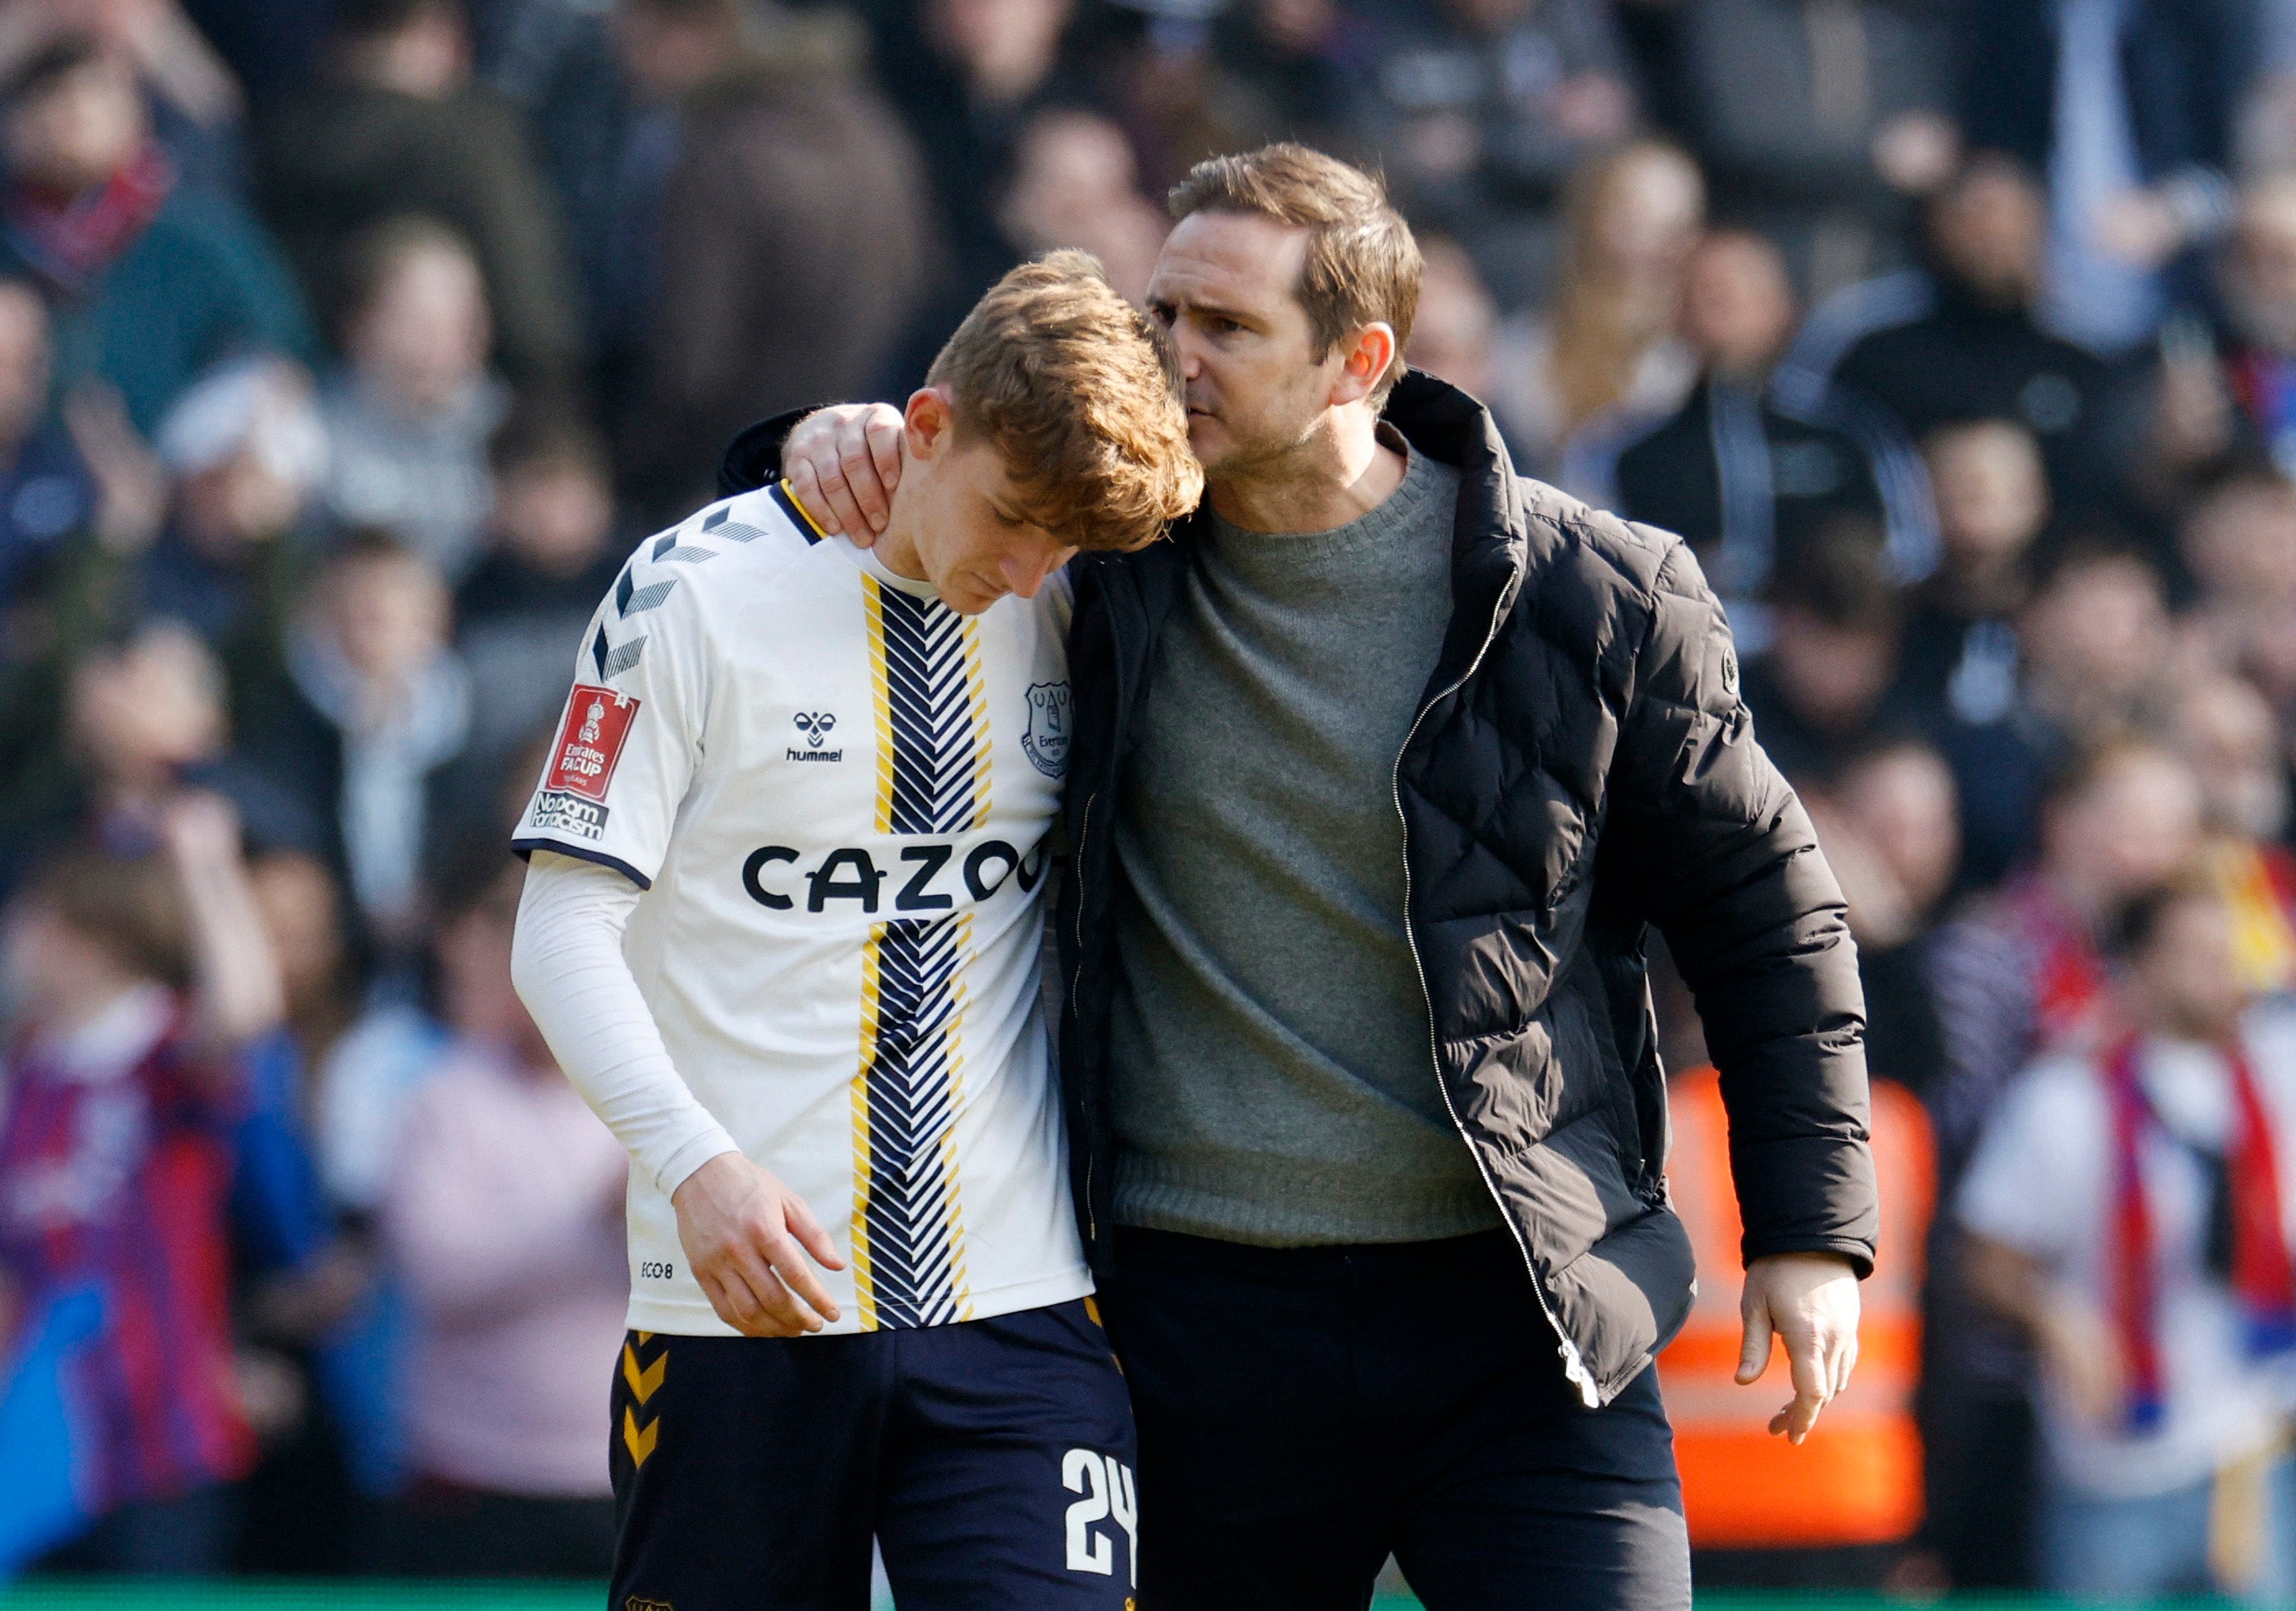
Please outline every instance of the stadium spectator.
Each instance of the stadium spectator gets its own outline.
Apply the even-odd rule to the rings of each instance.
[[[60,37],[85,29],[133,66],[144,94],[157,141],[184,183],[209,193],[235,195],[245,181],[241,122],[244,108],[240,85],[202,31],[175,0],[147,0],[136,4],[25,4],[10,7],[0,18],[0,80]]]
[[[1693,162],[1671,145],[1644,140],[1587,164],[1575,176],[1566,201],[1558,283],[1545,312],[1526,309],[1505,323],[1494,354],[1491,406],[1521,453],[1521,470],[1571,486],[1570,455],[1588,438],[1601,444],[1677,407],[1695,379],[1695,359],[1676,338],[1683,275],[1705,217],[1703,182]]]
[[[424,910],[421,880],[433,778],[464,749],[473,697],[465,669],[449,646],[451,597],[433,567],[382,532],[365,532],[348,538],[321,568],[289,642],[287,678],[271,691],[251,740],[269,768],[329,825],[331,843],[366,931],[390,958],[405,957],[418,940]]]
[[[1069,246],[1088,250],[1101,260],[1114,286],[1134,303],[1145,306],[1148,281],[1168,225],[1160,209],[1139,192],[1137,164],[1124,131],[1110,119],[1082,109],[1056,107],[1035,114],[1016,141],[1014,174],[997,216],[1006,236],[1026,256]]]
[[[1958,153],[1948,8],[1902,0],[1688,0],[1672,8],[1677,77],[1671,108],[1708,172],[1721,212],[1776,241],[1802,284],[1816,298],[1900,264],[1912,198],[1925,194],[1949,177]]]
[[[529,136],[512,110],[472,82],[466,19],[459,0],[348,0],[334,6],[327,70],[280,99],[258,123],[258,192],[263,208],[329,327],[341,327],[362,294],[349,244],[377,225],[408,213],[436,217],[469,241],[483,274],[488,306],[505,369],[522,384],[562,384],[578,379],[584,344],[550,198],[529,155]]]
[[[71,548],[68,540],[91,528],[96,520],[98,490],[93,474],[62,419],[50,408],[49,388],[53,368],[49,315],[36,287],[25,280],[0,280],[0,610],[10,609],[48,579],[57,557]]]
[[[2219,333],[2223,376],[2248,435],[2287,473],[2296,473],[2296,174],[2273,173],[2251,181],[2241,192],[2236,229],[2218,263],[2218,282],[2226,326]]]
[[[1761,650],[1747,660],[1743,694],[1765,750],[1792,783],[1820,785],[1864,745],[1897,672],[1898,603],[1882,568],[1880,528],[1854,516],[1842,518],[1818,531],[1808,547],[1777,572],[1769,589]]]
[[[2296,1026],[2251,1013],[2251,994],[2234,963],[2234,919],[2212,881],[2195,877],[2133,901],[2118,919],[2112,1032],[2103,1041],[2046,1056],[2006,1094],[1956,1196],[1956,1214],[1970,1237],[1963,1270],[1980,1299],[2031,1338],[2040,1368],[2041,1423],[2049,1456],[2042,1512],[2040,1578],[2049,1591],[2085,1599],[2141,1599],[2213,1590],[2265,1605],[2285,1604],[2296,1589],[2292,1568],[2280,1374],[2296,1338],[2296,1291],[2280,1165],[2296,1137]],[[2224,1571],[2220,1551],[2231,1517],[2210,1520],[2245,1468],[2247,1479],[2268,1484],[2259,1549],[2240,1578]]]
[[[1545,290],[1556,253],[1552,219],[1575,170],[1631,134],[1637,119],[1637,98],[1627,54],[1607,6],[1597,0],[1436,0],[1421,5],[1378,0],[1359,12],[1374,31],[1377,70],[1368,75],[1354,115],[1364,143],[1374,150],[1398,199],[1414,217],[1467,242],[1481,271],[1512,303]]]
[[[2186,864],[2199,842],[2199,793],[2188,773],[2169,754],[2144,743],[2120,740],[2063,765],[2041,805],[2038,860],[1998,893],[1986,896],[1941,928],[1928,951],[1929,971],[1943,1028],[1944,1067],[1926,1097],[1937,1134],[1940,1201],[1950,1201],[1980,1134],[2012,1077],[2034,1059],[2062,1047],[2093,1044],[2100,1032],[2103,933],[2122,904]],[[1931,1534],[1957,1583],[2031,1584],[2033,1428],[2025,1386],[2030,1362],[2020,1340],[1972,1300],[1961,1276],[1957,1240],[1943,1237],[1933,1247],[1924,1424],[1932,1508]]]
[[[2142,725],[2169,668],[2172,637],[2161,581],[2141,555],[2112,539],[2093,538],[2071,542],[2056,557],[2018,619],[2019,674],[2015,698],[1997,716],[1974,721],[1950,711],[1935,733],[1956,773],[1962,798],[1965,882],[1993,884],[2031,850],[2038,819],[2035,806],[2046,778],[2069,752]]]
[[[2282,841],[2290,822],[2290,780],[2274,712],[2252,683],[2216,673],[2195,677],[2183,688],[2167,713],[2165,726],[2199,786],[2207,838],[2203,864],[2214,878],[2233,919],[2235,966],[2247,987],[2260,997],[2296,991],[2296,858]]]
[[[158,619],[90,647],[73,661],[67,675],[61,724],[62,745],[53,754],[19,756],[7,831],[0,848],[0,892],[12,888],[59,846],[80,836],[150,838],[178,787],[193,786],[229,799],[250,848],[309,848],[324,842],[322,823],[285,786],[234,745],[221,666],[200,640],[178,624]]]
[[[611,587],[629,544],[618,536],[610,470],[602,441],[578,416],[540,409],[513,415],[497,434],[490,449],[496,490],[490,551],[457,592],[457,648],[484,698],[473,708],[470,750],[491,767],[554,719],[562,707],[583,627]]]
[[[1955,883],[1960,848],[1955,785],[1950,771],[1936,750],[1916,740],[1904,739],[1870,749],[1849,761],[1815,807],[1830,860],[1843,885],[1865,995],[1869,1070],[1923,1096],[1933,1088],[1944,1065],[1943,1029],[1928,969],[1928,942]]]
[[[639,243],[660,266],[645,294],[639,372],[618,435],[635,492],[650,518],[681,514],[709,495],[721,446],[757,418],[821,398],[865,395],[909,331],[937,269],[922,166],[894,111],[863,74],[863,42],[829,12],[773,14],[771,21],[750,21],[734,0],[626,0],[618,24],[633,87],[678,110],[667,132],[675,153],[661,172],[658,238]]]
[[[2234,463],[2194,488],[2177,528],[2177,557],[2195,592],[2186,604],[2182,627],[2192,652],[2212,665],[2234,667],[2248,659],[2252,642],[2275,631],[2281,616],[2296,604],[2296,487],[2272,463],[2260,462]]]
[[[2190,770],[2166,751],[2141,740],[2120,739],[2074,755],[2053,780],[2039,806],[2039,858],[1997,893],[1944,927],[1932,953],[1932,971],[1947,1027],[1946,1078],[1931,1097],[1948,1174],[1956,1173],[2011,1075],[2042,1051],[2095,1038],[2103,984],[2101,938],[2119,906],[2189,863],[2199,845],[2201,800]]]
[[[2032,551],[2050,516],[2046,473],[2032,433],[2014,420],[1981,420],[1939,427],[1923,446],[1937,515],[1939,564],[1912,598],[1895,703],[1917,721],[1931,722],[1948,713],[1963,722],[1983,724],[2005,716],[2015,699],[2018,655],[2015,619],[2030,596]]]
[[[135,564],[132,609],[180,621],[200,634],[220,656],[240,716],[249,691],[279,672],[281,635],[291,609],[300,538],[308,540],[312,499],[328,466],[328,444],[306,373],[280,360],[250,357],[232,361],[187,388],[161,422],[155,446],[174,493],[158,538]],[[127,546],[133,539],[115,533],[114,546]]]
[[[38,282],[55,315],[56,379],[66,387],[97,377],[117,389],[136,429],[147,433],[192,377],[239,348],[258,348],[308,358],[314,347],[308,316],[291,276],[262,231],[229,200],[179,184],[174,165],[156,143],[131,64],[90,37],[67,35],[25,61],[0,91],[7,177],[0,200],[0,274]]]
[[[1050,106],[1095,106],[1094,73],[1071,45],[1078,0],[926,0],[914,8],[874,12],[872,36],[879,85],[908,130],[925,176],[930,237],[938,266],[909,342],[892,357],[899,387],[922,376],[964,312],[1021,256],[996,217],[996,204],[1011,182],[1018,137],[1033,114]]]
[[[323,860],[306,852],[272,851],[250,858],[249,879],[256,903],[281,967],[285,1025],[295,1039],[301,1067],[314,1075],[354,1022],[357,1005],[354,969],[341,911],[342,896],[333,872]]]
[[[1963,12],[1961,118],[1972,149],[2005,153],[2046,180],[2049,206],[2043,321],[2051,330],[2103,356],[2120,354],[2153,333],[2166,309],[2168,292],[2158,274],[2185,245],[2209,238],[2229,220],[2233,125],[2257,64],[2256,5],[2246,0],[1992,0]]]
[[[240,1050],[276,1026],[281,1008],[275,965],[247,888],[229,808],[210,796],[171,799],[160,822],[162,849],[130,855],[79,848],[50,861],[10,910],[7,958],[14,997],[32,1006],[24,1037],[6,1060],[6,1116],[0,1127],[0,1266],[24,1302],[44,1303],[78,1288],[101,1294],[105,1326],[78,1367],[88,1419],[79,1449],[80,1479],[102,1519],[68,1551],[70,1563],[118,1574],[213,1574],[229,1562],[233,1527],[229,1484],[248,1470],[253,1450],[236,1391],[226,1287],[232,1114],[242,1073]]]
[[[1691,258],[1685,287],[1680,336],[1700,363],[1700,380],[1679,409],[1623,447],[1610,478],[1620,511],[1685,536],[1725,603],[1759,599],[1781,556],[1806,552],[1821,527],[1850,514],[1887,522],[1889,548],[1900,575],[1919,574],[1931,562],[1935,539],[1910,447],[1889,420],[1854,399],[1773,386],[1773,375],[1795,328],[1797,311],[1782,255],[1766,239],[1741,231],[1719,231],[1707,236]]]
[[[1926,213],[1925,268],[1908,269],[1845,290],[1814,312],[1792,358],[1797,368],[1849,388],[1888,407],[1917,441],[1944,424],[1976,419],[2015,419],[2037,434],[2050,470],[2054,502],[2062,511],[2108,504],[2117,495],[2133,432],[2114,373],[2095,355],[2042,329],[2033,311],[2044,281],[2047,200],[2024,171],[2005,158],[1976,159],[1931,200]]]
[[[1335,0],[1245,0],[1223,9],[1213,20],[1213,46],[1226,70],[1258,93],[1268,122],[1292,138],[1350,160],[1368,160],[1361,129],[1354,120],[1365,77],[1377,69],[1377,27],[1355,8]]]
[[[1422,236],[1420,241],[1423,262],[1420,299],[1405,358],[1410,366],[1447,381],[1480,399],[1488,395],[1498,314],[1495,301],[1465,249],[1446,236]]]
[[[485,445],[509,407],[508,393],[487,369],[493,332],[478,263],[463,238],[432,220],[409,216],[380,224],[357,241],[348,274],[341,344],[349,364],[327,384],[322,401],[331,450],[324,499],[340,525],[386,529],[453,582],[479,561],[492,493]]]
[[[628,1281],[621,1231],[627,1159],[622,1149],[561,1073],[511,985],[510,955],[522,871],[495,844],[491,874],[466,874],[448,894],[437,940],[450,1045],[411,1101],[382,1209],[387,1247],[411,1303],[410,1378],[423,1385],[406,1403],[414,1485],[399,1508],[396,1567],[413,1576],[603,1576],[611,1561],[614,1527],[600,1394],[621,1339]]]

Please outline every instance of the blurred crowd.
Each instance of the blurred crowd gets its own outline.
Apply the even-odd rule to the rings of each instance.
[[[621,1153],[560,1077],[508,983],[518,871],[505,841],[561,707],[581,626],[638,538],[709,497],[719,449],[752,419],[816,401],[903,396],[975,296],[1022,255],[1085,246],[1138,298],[1164,232],[1161,191],[1201,156],[1292,136],[1382,168],[1428,256],[1410,361],[1489,402],[1522,469],[1690,540],[1732,617],[1758,734],[1816,815],[1859,941],[1891,1147],[1916,1130],[1906,1404],[1923,1491],[1885,1536],[1814,1552],[1791,1526],[1704,1535],[1718,1576],[2139,1591],[2206,1584],[2296,1598],[2296,1482],[2284,1454],[2296,1375],[2296,0],[0,0],[0,1569],[595,1574],[611,1538],[602,1416],[622,1317]],[[1693,1015],[1661,1001],[1674,1067],[1703,1063]]]

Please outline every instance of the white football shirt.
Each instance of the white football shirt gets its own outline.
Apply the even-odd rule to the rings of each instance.
[[[638,549],[588,627],[560,738],[514,841],[615,867],[644,888],[624,951],[679,1075],[746,1155],[800,1193],[849,1258],[846,1272],[822,1273],[842,1313],[832,1333],[935,1325],[1060,1303],[1092,1290],[1072,1213],[1038,984],[1047,844],[1068,753],[1067,579],[966,618],[839,537],[821,537],[781,486],[716,503]],[[681,1335],[732,1335],[685,1268],[669,1199],[637,1169],[628,1190],[633,1329]]]

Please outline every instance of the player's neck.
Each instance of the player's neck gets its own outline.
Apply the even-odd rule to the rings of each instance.
[[[878,539],[872,551],[879,562],[895,576],[915,581],[929,581],[931,577],[922,559],[914,533],[904,519],[898,498],[885,531]]]

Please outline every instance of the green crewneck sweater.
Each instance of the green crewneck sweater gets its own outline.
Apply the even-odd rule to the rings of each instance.
[[[1119,1149],[1115,1190],[1119,1223],[1266,1246],[1410,1241],[1466,1234],[1500,1223],[1438,1086],[1425,1001],[1405,932],[1403,838],[1391,776],[1448,623],[1456,471],[1413,454],[1402,486],[1374,511],[1336,530],[1289,536],[1243,531],[1215,517],[1159,648],[1143,730],[1118,802],[1113,840],[1121,871],[1111,1055]]]

